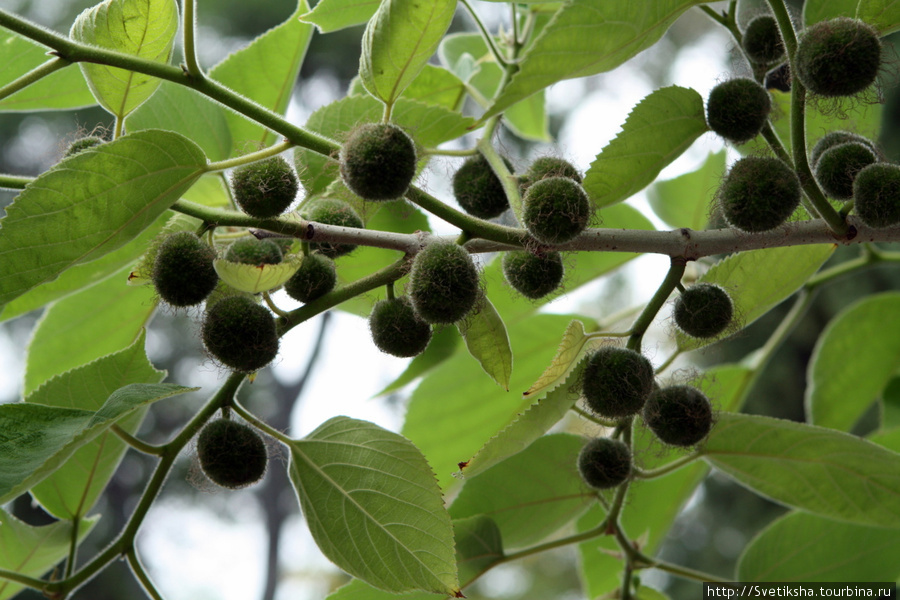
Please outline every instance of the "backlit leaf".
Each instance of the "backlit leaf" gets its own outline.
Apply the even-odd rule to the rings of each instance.
[[[681,228],[685,227],[696,230],[704,230],[709,220],[713,199],[720,184],[725,168],[725,150],[710,154],[702,166],[696,170],[669,180],[657,181],[647,192],[649,202],[655,213],[668,225],[673,228]]]
[[[300,267],[301,261],[297,255],[289,255],[283,262],[276,264],[267,264],[255,265],[233,262],[223,259],[217,259],[213,262],[216,272],[225,283],[238,290],[255,294],[272,290],[286,283]]]
[[[499,385],[508,391],[512,369],[513,357],[506,328],[502,318],[486,296],[474,312],[468,316],[457,326],[464,339],[469,353],[479,362],[486,373]]]
[[[314,24],[321,33],[327,33],[365,23],[374,15],[382,0],[320,0],[312,10],[300,16],[300,20],[306,22]]]

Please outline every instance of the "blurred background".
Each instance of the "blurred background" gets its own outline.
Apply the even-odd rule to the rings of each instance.
[[[144,524],[139,540],[142,557],[162,593],[170,600],[309,600],[322,598],[348,579],[318,552],[306,528],[294,494],[277,455],[262,484],[238,492],[219,491],[201,475],[191,452],[185,454]],[[612,73],[556,84],[546,95],[553,143],[526,141],[501,130],[498,142],[522,170],[533,157],[550,154],[567,158],[583,171],[617,131],[634,104],[655,89],[670,84],[692,87],[705,96],[711,87],[734,74],[751,75],[728,34],[697,9],[682,16],[659,43]],[[333,415],[348,414],[399,431],[410,387],[376,398],[377,393],[401,373],[408,362],[380,354],[371,343],[365,320],[334,310],[294,329],[284,341],[280,361],[242,389],[243,403],[273,426],[299,438]],[[661,553],[667,560],[723,576],[731,576],[738,555],[754,534],[784,511],[713,472],[700,487],[678,519]],[[827,321],[856,297],[884,289],[896,289],[900,277],[892,270],[871,270],[824,288],[788,343],[781,348],[748,400],[746,411],[801,420],[806,363],[814,342]],[[150,325],[147,344],[152,362],[179,384],[204,387],[202,391],[153,408],[141,432],[149,442],[163,442],[186,421],[225,375],[204,355],[195,324],[197,314],[160,310]],[[36,176],[59,160],[68,142],[87,132],[112,129],[109,115],[98,108],[52,113],[0,113],[0,172]],[[357,72],[362,26],[326,35],[315,34],[287,115],[302,124],[314,110],[342,97]],[[508,600],[531,598],[582,599],[574,547],[537,556],[492,570],[466,591],[469,598]],[[200,63],[208,68],[271,27],[285,20],[297,7],[293,0],[197,2]],[[647,300],[667,268],[667,259],[644,257],[602,281],[561,297],[544,310],[599,315]],[[96,511],[103,516],[79,555],[92,556],[119,531],[131,511],[154,463],[150,458],[130,451]],[[23,351],[41,312],[37,311],[0,325],[0,403],[20,400]],[[739,335],[689,358],[704,366],[737,360],[762,344],[788,307],[783,305]],[[79,12],[94,3],[89,0],[0,0],[0,7],[65,33]],[[74,596],[99,600],[144,597],[123,563],[116,563]],[[881,143],[890,160],[898,157],[900,111],[894,96],[895,77],[884,83],[885,115]],[[708,133],[662,175],[666,179],[696,168],[723,144]],[[673,598],[697,597],[700,584],[672,579],[657,571],[643,573],[644,583],[665,590]],[[435,159],[426,178],[429,191],[449,200],[449,178],[458,160]],[[13,513],[33,525],[51,520],[24,495],[10,505]],[[494,31],[509,16],[506,6],[476,0],[475,8]],[[473,22],[460,10],[452,30],[474,30]],[[648,213],[644,192],[629,202]],[[0,210],[15,194],[0,190]],[[433,223],[436,232],[452,232],[445,224]],[[353,377],[346,377],[345,364],[355,364]],[[760,10],[747,1],[747,15]],[[854,253],[838,251],[835,262]],[[41,597],[28,591],[21,598]],[[802,2],[791,3],[799,13]]]

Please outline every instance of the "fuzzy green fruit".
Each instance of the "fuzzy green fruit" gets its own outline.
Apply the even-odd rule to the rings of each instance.
[[[268,454],[265,443],[257,432],[246,424],[224,419],[218,419],[208,423],[201,431],[197,440],[197,453],[201,468],[210,480],[220,486],[231,489],[243,488],[259,481],[265,473],[268,460]]]
[[[298,178],[286,160],[280,156],[276,156],[240,167],[234,170],[231,181],[235,202],[242,211],[251,216],[262,219],[273,218],[285,212],[295,198],[299,189]]]
[[[784,54],[784,47],[776,20],[771,15],[763,15],[752,20],[748,25],[742,37],[742,46],[747,57],[752,63],[763,65],[771,64],[779,60]]]
[[[399,127],[390,123],[368,123],[360,126],[353,131],[341,149],[340,154],[340,170],[344,183],[354,193],[364,199],[374,201],[380,201],[397,199],[405,194],[415,176],[417,157],[415,142]]]
[[[233,262],[258,266],[269,264],[278,264],[282,262],[283,258],[283,254],[281,249],[278,244],[270,239],[258,239],[254,237],[246,237],[238,240],[231,244],[225,255],[225,260]]]
[[[339,199],[323,198],[315,200],[303,208],[301,214],[308,220],[328,225],[333,225],[361,229],[365,227],[363,221],[351,205]],[[349,254],[358,247],[354,244],[344,244],[325,242],[310,242],[310,249],[317,251],[323,255],[333,259]]]
[[[304,256],[302,260],[300,267],[289,280],[285,283],[284,288],[290,297],[305,304],[311,302],[330,292],[335,286],[337,280],[335,266],[333,260],[319,253],[315,253]]]
[[[827,133],[816,142],[809,154],[809,164],[814,167],[824,152],[839,145],[852,142],[860,143],[868,147],[877,158],[879,153],[874,143],[870,140],[858,134],[852,132],[841,130],[836,130]]]
[[[654,388],[654,370],[649,360],[641,354],[629,349],[610,346],[605,346],[591,354],[585,367],[582,384],[584,397],[588,406],[594,413],[607,418],[619,418],[637,414]]]
[[[877,157],[867,145],[857,142],[850,142],[830,148],[822,153],[815,166],[815,176],[822,189],[829,197],[839,200],[851,200],[853,193],[853,183],[857,175],[865,167],[878,161]]]
[[[676,385],[658,389],[651,394],[642,412],[643,420],[647,425],[662,442],[674,446],[687,447],[697,444],[707,436],[712,426],[712,408],[709,400],[699,389],[686,385]]]
[[[494,172],[488,162],[480,153],[467,159],[455,173],[452,182],[454,196],[461,207],[468,213],[479,218],[486,219],[497,217],[509,208],[509,203],[501,181]],[[504,157],[503,159],[508,169],[512,170],[512,164]]]
[[[730,225],[745,232],[759,232],[771,230],[784,223],[799,205],[801,197],[801,189],[799,179],[791,168],[779,159],[767,157],[747,157],[737,161],[732,167],[719,191],[719,201],[724,216]]]
[[[207,312],[202,327],[202,338],[209,353],[224,365],[237,372],[252,373],[266,366],[278,355],[279,341],[273,316],[267,309],[245,296],[228,296],[215,303]]]
[[[158,246],[152,269],[151,276],[155,288],[161,299],[173,306],[183,307],[196,305],[206,299],[216,286],[219,278],[212,264],[217,255],[212,248],[192,232],[178,232],[167,235]]]
[[[580,184],[582,183],[582,177],[578,170],[569,162],[561,158],[550,156],[536,158],[530,165],[528,171],[521,177],[520,187],[523,192],[534,183],[543,179],[556,176],[569,178]]]
[[[407,297],[397,297],[392,299],[380,300],[375,304],[369,317],[369,326],[373,341],[382,352],[398,357],[412,357],[421,354],[426,348],[433,334],[430,325],[419,317],[415,312],[410,301]]]
[[[528,189],[523,199],[524,207],[523,221],[528,232],[538,241],[547,244],[559,244],[573,239],[586,228],[592,212],[590,200],[581,185],[570,178],[554,176],[533,183]]]
[[[854,210],[858,216],[866,225],[876,228],[888,227],[900,223],[900,166],[883,163],[876,163],[863,168],[858,174],[853,185]]]
[[[439,241],[431,243],[417,254],[412,263],[408,293],[417,314],[428,323],[439,324],[451,324],[463,318],[474,308],[480,292],[480,279],[478,271],[468,251],[455,243]]]
[[[625,442],[604,437],[590,439],[580,452],[577,461],[577,467],[580,474],[585,483],[592,488],[600,490],[614,488],[627,480],[631,473],[632,467],[632,459],[631,452]]]
[[[860,20],[843,17],[813,24],[799,36],[795,62],[799,81],[814,94],[827,97],[851,96],[861,92],[875,82],[881,63],[881,43],[877,32],[874,28]]]
[[[561,253],[553,251],[536,254],[524,251],[511,251],[505,253],[502,262],[502,269],[507,282],[515,289],[524,296],[531,299],[539,299],[551,293],[559,287],[564,274],[564,268]]]
[[[707,103],[707,123],[714,132],[727,140],[737,144],[749,141],[758,135],[766,123],[772,107],[771,99],[767,90],[754,80],[746,78],[735,78],[719,84],[711,90]]]
[[[674,319],[677,326],[689,336],[700,338],[707,338],[714,337],[725,331],[732,322],[734,310],[732,300],[726,291],[718,285],[706,283],[698,283],[686,288],[676,300],[674,308]]]
[[[87,136],[75,140],[69,145],[64,155],[65,158],[75,155],[83,151],[105,143],[105,140],[97,136]]]

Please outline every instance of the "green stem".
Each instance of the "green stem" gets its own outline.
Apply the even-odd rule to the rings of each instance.
[[[0,174],[0,189],[22,190],[35,178],[24,176],[20,176],[4,174]]]
[[[407,199],[414,204],[468,233],[473,236],[479,237],[497,242],[523,247],[527,236],[525,231],[485,221],[469,215],[453,208],[427,193],[412,186],[406,194]]]
[[[458,150],[448,150],[437,148],[427,148],[422,151],[422,155],[457,157],[467,157],[476,155],[478,153],[478,149],[474,148]]]
[[[70,577],[74,570],[77,562],[78,541],[79,531],[81,524],[81,518],[77,515],[72,518],[72,528],[70,536],[70,546],[65,568],[64,577]]]
[[[496,46],[494,39],[487,30],[481,19],[467,0],[461,0],[461,2],[476,24],[486,44],[497,63],[505,69],[509,66],[509,63]]]
[[[47,76],[73,63],[58,57],[49,60],[11,82],[0,88],[0,100],[1,100],[13,94]]]
[[[634,477],[640,479],[653,479],[665,475],[678,469],[698,459],[702,454],[698,452],[693,452],[677,459],[663,466],[654,469],[644,470],[634,467]]]
[[[608,534],[607,529],[607,520],[605,519],[600,525],[584,532],[541,544],[512,553],[506,554],[495,563],[496,564],[511,562],[522,558],[557,548],[579,543]]]
[[[281,442],[288,445],[293,441],[290,437],[279,431],[273,428],[249,411],[236,400],[231,403],[231,408],[244,419],[268,435]]]
[[[117,424],[113,424],[110,429],[121,439],[131,447],[141,452],[149,455],[162,456],[165,451],[165,446],[152,445],[147,443],[132,435],[123,429]]]
[[[570,410],[571,410],[582,417],[598,425],[611,428],[616,426],[617,422],[613,420],[603,418],[584,410],[577,406],[573,405]]]
[[[671,366],[672,363],[684,352],[684,348],[679,348],[674,352],[655,370],[655,374],[658,376]]]
[[[629,349],[640,352],[641,348],[642,338],[660,310],[683,277],[687,261],[679,257],[672,257],[669,270],[665,278],[650,301],[636,320],[632,328],[632,333],[627,343]]]
[[[216,162],[208,163],[204,169],[206,172],[219,171],[240,166],[275,156],[293,147],[293,143],[286,141],[282,141],[268,148],[231,159]]]
[[[262,292],[262,296],[267,306],[276,314],[281,317],[287,317],[288,313],[279,308],[274,302],[269,292]]]
[[[499,121],[499,117],[493,117],[486,123],[485,136],[480,139],[477,144],[478,149],[487,161],[501,183],[507,198],[515,216],[519,223],[523,223],[523,206],[518,179],[513,175],[503,159],[491,143],[491,132]]]
[[[45,591],[47,586],[47,582],[43,580],[31,577],[6,569],[0,568],[0,580],[5,580],[39,591]]]
[[[145,592],[154,600],[163,600],[163,596],[157,590],[137,555],[135,548],[132,545],[125,553],[127,561],[132,572],[138,580]]]
[[[782,320],[763,346],[753,354],[752,358],[748,361],[748,365],[753,371],[752,377],[745,389],[750,390],[776,351],[796,326],[811,304],[815,294],[803,288],[799,293],[789,312]]]
[[[123,134],[124,128],[124,119],[117,115],[114,121],[114,128],[112,138],[114,140],[118,139]]]
[[[183,4],[183,52],[186,65],[186,70],[189,75],[196,78],[203,78],[204,74],[198,62],[195,43],[196,35],[196,27],[195,6],[196,0],[184,0]]]
[[[665,561],[653,559],[640,554],[638,558],[640,564],[640,568],[655,568],[685,578],[703,582],[722,583],[732,583],[733,580],[716,576],[708,573],[672,564]]]

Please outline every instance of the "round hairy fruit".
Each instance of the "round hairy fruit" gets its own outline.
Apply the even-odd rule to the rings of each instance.
[[[417,157],[415,145],[409,135],[396,125],[388,123],[367,123],[356,128],[340,150],[340,171],[344,182],[351,191],[364,199],[374,201],[392,200],[404,196],[415,175]]]
[[[178,232],[167,235],[158,246],[151,273],[151,278],[161,299],[173,306],[183,307],[195,305],[206,299],[216,286],[218,277],[213,265],[217,253],[192,232]]]
[[[858,173],[853,186],[854,209],[861,220],[868,226],[878,228],[888,227],[900,223],[900,166],[883,163],[876,163],[866,167]]]
[[[737,144],[749,141],[758,135],[764,126],[772,107],[771,99],[767,90],[754,80],[747,78],[735,78],[719,84],[711,90],[707,103],[707,123],[714,132],[727,140]]]
[[[785,62],[767,72],[764,81],[764,87],[768,90],[776,90],[787,93],[791,91],[791,72],[789,63]]]
[[[776,20],[771,15],[763,15],[754,19],[748,24],[742,39],[742,45],[747,58],[755,64],[767,65],[776,62],[784,55],[784,47]]]
[[[512,251],[505,253],[502,262],[502,269],[507,282],[516,290],[524,296],[531,299],[539,299],[549,294],[558,288],[563,278],[564,270],[561,253],[553,251],[534,254],[525,251]]]
[[[383,352],[398,357],[412,357],[421,354],[427,346],[432,336],[431,326],[417,315],[407,297],[379,300],[374,306],[369,318],[369,325],[374,344]]]
[[[799,205],[801,197],[801,189],[799,179],[791,168],[781,160],[769,157],[747,157],[737,161],[732,167],[719,191],[719,201],[726,219],[731,226],[746,232],[759,232],[771,230],[784,223]]]
[[[337,280],[335,266],[333,260],[319,253],[312,253],[303,257],[300,267],[285,284],[284,288],[288,295],[299,302],[308,303],[317,299],[331,291],[335,286]]]
[[[632,461],[631,453],[628,447],[624,442],[604,437],[590,439],[580,452],[577,461],[577,466],[582,478],[587,485],[595,489],[608,489],[616,487],[625,481],[631,473]]]
[[[409,295],[415,310],[420,317],[428,323],[451,324],[461,319],[473,309],[478,298],[480,286],[478,271],[470,255],[463,247],[451,242],[435,242],[428,245],[414,257],[410,274]]]
[[[854,142],[862,144],[868,147],[877,158],[879,153],[872,141],[858,134],[842,130],[835,130],[828,133],[818,140],[809,153],[809,161],[810,165],[815,166],[818,162],[820,158],[827,150],[846,143]]]
[[[568,178],[582,184],[582,177],[578,170],[569,162],[561,158],[550,156],[536,158],[531,164],[527,172],[522,176],[521,183],[521,187],[523,191],[535,182],[550,177],[556,176]]]
[[[240,167],[233,171],[231,182],[235,202],[242,211],[251,216],[262,219],[273,218],[283,213],[293,201],[299,189],[298,178],[286,160],[280,156],[276,156]]]
[[[859,93],[875,82],[881,62],[881,43],[876,30],[862,21],[846,17],[841,17],[817,23],[806,29],[799,37],[795,60],[798,79],[813,93],[827,97],[849,96]]]
[[[815,176],[820,185],[827,195],[837,200],[848,200],[852,198],[853,192],[853,183],[857,175],[864,167],[877,162],[877,157],[867,145],[856,142],[849,142],[829,149],[822,153],[815,166]]]
[[[643,420],[659,439],[666,444],[683,447],[695,445],[707,436],[712,426],[712,408],[709,400],[699,389],[686,385],[676,385],[658,389],[651,394],[642,411]]]
[[[277,264],[283,261],[283,254],[281,249],[278,244],[270,239],[258,239],[254,237],[246,237],[238,240],[231,244],[225,255],[225,260],[233,262],[258,266],[268,264]]]
[[[674,308],[674,317],[676,325],[689,336],[700,338],[707,338],[714,337],[724,331],[732,321],[734,310],[732,300],[726,291],[718,285],[706,283],[698,283],[686,288],[676,300]]]
[[[260,480],[265,473],[268,457],[266,446],[260,435],[248,425],[225,419],[218,419],[208,423],[201,431],[197,440],[197,450],[200,466],[209,479],[220,486],[231,489],[243,488]]]
[[[554,176],[537,181],[530,186],[524,196],[524,224],[529,233],[540,242],[548,244],[559,244],[573,239],[586,228],[591,215],[591,203],[585,191],[579,183],[567,177]]]
[[[202,337],[205,345],[210,354],[224,365],[237,372],[252,373],[267,365],[278,355],[279,341],[273,316],[267,309],[248,297],[243,295],[225,297],[214,304],[207,312],[202,327]]]
[[[75,140],[69,145],[64,155],[65,158],[75,155],[83,151],[105,143],[103,139],[97,136],[87,136]]]
[[[601,417],[614,418],[626,417],[638,413],[654,388],[654,370],[649,360],[641,354],[629,349],[607,346],[596,351],[588,358],[583,377],[583,394],[589,408]]]
[[[338,199],[323,198],[314,201],[302,210],[302,214],[308,220],[324,224],[362,229],[364,225],[361,218],[350,204]],[[348,254],[358,247],[357,245],[325,242],[311,242],[309,247],[332,259]]]
[[[480,153],[467,159],[455,173],[452,181],[454,196],[461,207],[468,213],[480,218],[487,219],[496,217],[503,213],[509,206],[508,200],[501,181],[494,172],[488,162]],[[504,156],[503,160],[508,169],[512,170],[512,164]]]

